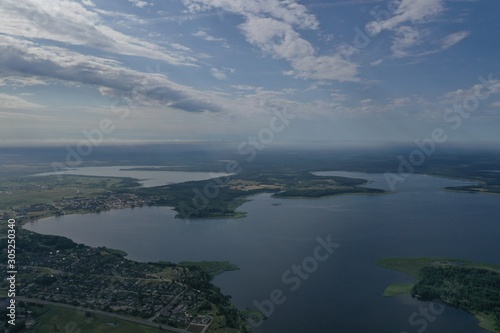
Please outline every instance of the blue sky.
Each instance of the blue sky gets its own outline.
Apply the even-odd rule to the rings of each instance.
[[[45,144],[78,142],[87,138],[84,133],[94,133],[96,142],[118,142],[185,140],[245,140],[269,127],[277,112],[291,115],[284,130],[274,132],[273,141],[317,140],[329,142],[402,141],[408,142],[430,138],[433,129],[442,128],[450,141],[500,141],[500,46],[498,42],[500,3],[495,0],[304,1],[252,0],[22,0],[2,0],[0,11],[0,144]]]

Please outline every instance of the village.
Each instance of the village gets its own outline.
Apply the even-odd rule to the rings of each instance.
[[[53,215],[58,216],[77,213],[97,213],[114,209],[131,208],[140,207],[151,203],[137,195],[133,194],[103,194],[90,197],[78,196],[78,192],[76,197],[63,198],[54,201],[50,204],[35,204],[23,206],[12,206],[8,208],[15,214],[16,219],[21,221],[26,220],[35,220]]]
[[[213,290],[199,290],[190,286],[199,282],[199,276],[192,273],[190,268],[182,267],[169,263],[142,263],[126,259],[123,252],[107,249],[102,247],[94,248],[74,243],[68,239],[55,236],[45,236],[27,232],[19,241],[23,246],[18,264],[20,281],[17,294],[21,297],[74,306],[79,308],[96,310],[128,316],[154,323],[185,329],[191,324],[208,326],[212,319],[208,313],[212,308]],[[31,325],[36,322],[31,318]]]

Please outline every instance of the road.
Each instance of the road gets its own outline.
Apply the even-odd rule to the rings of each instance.
[[[38,304],[61,307],[74,310],[83,311],[109,317],[131,322],[139,324],[162,329],[168,332],[175,333],[185,333],[188,331],[181,329],[172,327],[167,325],[154,323],[144,320],[132,317],[103,311],[80,307],[62,303],[58,303],[23,297],[16,297],[16,301],[20,301]]]

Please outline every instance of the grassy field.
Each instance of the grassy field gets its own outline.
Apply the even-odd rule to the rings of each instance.
[[[445,258],[385,258],[377,261],[377,265],[385,268],[402,272],[407,274],[415,278],[419,278],[419,272],[423,267],[430,266],[445,266],[454,265],[467,268],[486,269],[500,273],[500,265],[495,265],[480,263],[474,263],[465,260]]]
[[[436,266],[457,265],[468,268],[487,269],[500,273],[500,266],[480,263],[473,263],[469,261],[446,258],[385,258],[377,261],[378,266],[389,269],[402,272],[415,278],[418,279],[420,270],[424,267],[429,266]],[[413,285],[396,283],[391,285],[386,288],[383,294],[385,296],[392,296],[400,294],[409,294],[412,286]]]
[[[186,330],[189,332],[200,333],[202,332],[205,326],[203,325],[190,324]]]
[[[477,314],[475,314],[475,316],[479,321],[479,326],[484,329],[489,331],[498,333],[499,331],[496,329],[495,324],[495,320],[493,316],[494,315],[489,315],[481,313]]]
[[[209,275],[214,276],[218,275],[226,271],[239,270],[239,267],[229,262],[225,261],[220,262],[216,261],[208,261],[194,262],[184,261],[179,263],[180,266],[191,267],[199,267],[206,271]]]
[[[54,176],[44,176],[36,177],[32,176],[7,178],[2,180],[0,184],[0,238],[6,237],[7,223],[7,219],[16,216],[15,207],[22,207],[26,214],[21,218],[16,218],[18,226],[26,221],[57,215],[59,209],[54,206],[54,202],[59,201],[65,198],[90,198],[107,193],[111,193],[138,185],[132,179],[126,178],[100,177],[93,177],[69,175],[65,175],[60,177]],[[71,213],[86,213],[83,211],[71,211]]]
[[[2,181],[0,189],[0,209],[5,210],[12,206],[26,206],[40,204],[50,204],[65,197],[89,197],[122,187],[130,185],[130,181],[118,178],[104,177],[93,177],[66,175],[59,177],[55,176],[37,177],[26,177],[10,179]]]
[[[384,290],[383,295],[383,296],[390,297],[403,294],[408,294],[410,293],[413,286],[412,284],[402,283],[397,283],[399,284],[394,284],[390,285]]]
[[[50,311],[45,314],[30,331],[34,333],[61,332],[99,333],[159,333],[172,332],[161,329],[146,326],[121,320],[115,320],[114,318],[98,315],[90,314],[88,317],[84,312],[52,306]]]

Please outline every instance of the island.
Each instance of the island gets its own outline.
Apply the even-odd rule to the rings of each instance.
[[[388,286],[383,293],[384,296],[393,296],[401,294],[408,294],[420,300],[429,301],[439,300],[448,305],[462,309],[474,315],[478,318],[481,327],[492,332],[500,332],[500,266],[470,262],[465,260],[444,258],[388,258],[377,261],[378,265],[385,268],[402,272],[407,274],[417,279],[414,284],[399,283]]]

